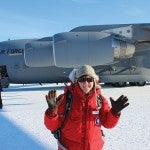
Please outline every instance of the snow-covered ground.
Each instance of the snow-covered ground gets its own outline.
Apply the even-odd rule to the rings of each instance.
[[[64,84],[55,85],[57,84],[45,84],[42,86],[36,84],[28,85],[14,85],[12,84],[9,88],[4,90],[2,93],[2,97],[4,106],[2,110],[0,110],[0,150],[57,150],[57,144],[55,140],[49,131],[45,127],[43,122],[43,118],[47,105],[45,100],[45,96],[50,89],[57,89],[58,93],[59,94],[63,92]],[[133,87],[115,88],[102,86],[102,92],[105,97],[109,100],[110,96],[116,99],[122,94],[128,96],[130,104],[127,108],[122,111],[122,115],[120,120],[118,124],[115,128],[111,129],[103,129],[105,134],[105,150],[150,150],[150,84],[145,85],[147,86],[141,87]]]

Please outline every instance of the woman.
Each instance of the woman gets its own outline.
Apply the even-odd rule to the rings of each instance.
[[[102,136],[101,126],[104,126],[106,128],[113,128],[117,123],[120,117],[120,113],[122,109],[129,105],[127,97],[123,96],[123,95],[119,97],[117,101],[115,101],[110,97],[112,107],[110,107],[107,101],[101,94],[99,83],[99,78],[92,67],[88,65],[84,65],[77,69],[72,71],[69,77],[71,78],[72,84],[64,89],[64,93],[57,98],[56,97],[56,90],[51,90],[46,97],[47,102],[49,106],[45,113],[44,122],[46,127],[53,132],[60,128],[59,133],[61,133],[58,140],[58,149],[61,150],[65,149],[70,150],[102,150],[104,142]],[[66,118],[65,114],[65,110],[67,95],[68,90],[72,95],[72,101],[71,108]]]

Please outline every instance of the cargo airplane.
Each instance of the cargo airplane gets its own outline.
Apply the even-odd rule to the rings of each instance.
[[[99,25],[83,26],[77,27],[68,32],[58,33],[50,37],[46,37],[38,39],[27,39],[11,40],[0,42],[0,67],[1,87],[8,87],[9,83],[27,84],[34,83],[59,83],[68,82],[68,76],[73,67],[75,68],[84,64],[88,64],[93,66],[100,77],[101,82],[115,86],[126,86],[126,84],[133,85],[143,86],[145,83],[150,81],[150,23],[145,23],[141,24],[125,24],[103,25]]]

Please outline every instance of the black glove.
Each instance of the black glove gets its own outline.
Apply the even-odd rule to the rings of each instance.
[[[122,95],[115,101],[114,100],[114,99],[110,97],[110,101],[112,106],[112,112],[113,114],[117,114],[121,112],[121,110],[128,106],[130,104],[126,102],[128,102],[128,98],[126,96]]]
[[[45,97],[47,101],[48,107],[51,112],[57,113],[57,106],[59,105],[60,101],[60,99],[57,99],[56,96],[56,90],[51,90],[47,93],[49,94],[45,96]]]

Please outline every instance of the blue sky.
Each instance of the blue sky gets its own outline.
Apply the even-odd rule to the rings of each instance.
[[[73,28],[84,25],[92,25],[111,24],[134,23],[150,23],[150,15],[149,11],[150,1],[148,0],[113,0],[115,1],[109,0],[6,0],[4,1],[0,1],[0,41],[4,41],[10,39],[40,38],[53,35],[60,32],[65,32],[69,31]]]

